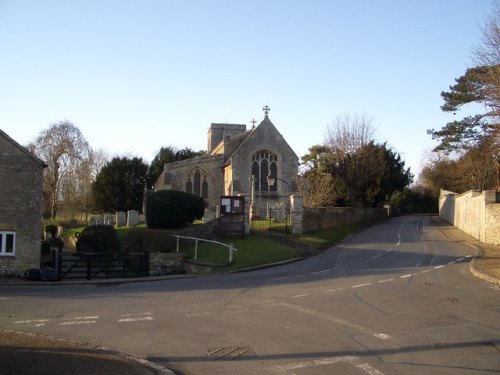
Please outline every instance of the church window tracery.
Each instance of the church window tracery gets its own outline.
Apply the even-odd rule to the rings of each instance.
[[[277,191],[277,184],[270,186],[268,185],[267,178],[270,176],[276,179],[277,175],[278,158],[277,155],[272,152],[266,150],[262,150],[253,155],[252,158],[251,173],[254,177],[254,188],[256,192],[273,192]]]
[[[209,188],[208,177],[206,173],[202,170],[198,168],[194,168],[190,173],[187,178],[185,186],[185,191],[192,194],[199,196],[205,199],[208,199],[208,192]]]

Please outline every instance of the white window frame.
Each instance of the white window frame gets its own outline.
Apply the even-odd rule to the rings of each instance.
[[[0,256],[15,256],[16,246],[16,232],[14,231],[0,231],[0,235],[1,239],[0,244]],[[13,238],[13,243],[12,252],[6,252],[7,236],[12,234]]]

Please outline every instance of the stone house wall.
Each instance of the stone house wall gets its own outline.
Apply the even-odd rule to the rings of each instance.
[[[475,238],[482,242],[496,245],[500,245],[500,204],[496,198],[496,192],[492,190],[479,192],[477,191],[470,191],[460,194],[442,190],[439,199],[439,214],[441,218]]]
[[[42,232],[42,195],[44,163],[32,155],[25,149],[0,130],[0,203],[0,231],[10,231],[15,232],[15,255],[0,255],[0,275],[21,275],[27,268],[40,268],[40,248]]]

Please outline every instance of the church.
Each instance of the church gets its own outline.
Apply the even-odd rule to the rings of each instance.
[[[299,162],[298,157],[268,117],[270,107],[264,106],[264,118],[260,124],[255,127],[255,120],[251,129],[247,130],[246,124],[212,123],[208,131],[207,155],[186,160],[165,164],[164,169],[155,184],[155,190],[172,190],[185,191],[200,196],[205,199],[207,208],[206,218],[210,219],[215,217],[221,196],[248,196],[253,208],[253,214],[263,217],[267,207],[283,202],[288,202],[288,197],[297,191],[297,178]]]

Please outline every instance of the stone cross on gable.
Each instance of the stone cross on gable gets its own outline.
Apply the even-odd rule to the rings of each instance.
[[[257,121],[254,119],[251,121],[252,125],[252,129],[255,128],[255,125]]]
[[[267,117],[270,110],[270,107],[266,105],[263,107],[263,109],[264,113],[266,117]]]

